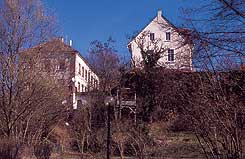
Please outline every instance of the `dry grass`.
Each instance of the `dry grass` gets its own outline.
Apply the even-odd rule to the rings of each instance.
[[[152,139],[153,139],[154,143],[154,145],[150,147],[147,147],[147,154],[149,154],[150,155],[146,158],[149,159],[180,159],[178,158],[187,159],[202,159],[206,158],[202,155],[201,147],[200,149],[197,139],[196,141],[196,136],[189,132],[173,132],[168,129],[169,125],[169,123],[161,122],[155,122],[157,123],[152,123],[148,125],[150,129],[149,134]],[[52,159],[80,159],[79,154],[71,153],[66,153],[61,155],[62,154],[53,155]],[[84,158],[103,159],[102,155],[101,155],[86,157]],[[134,157],[125,157],[125,159],[134,159]],[[119,157],[113,157],[113,159],[119,159]]]
[[[195,135],[189,132],[172,132],[168,130],[169,123],[159,122],[158,123],[154,123],[150,125],[150,135],[154,140],[156,144],[156,145],[148,151],[152,151],[153,155],[157,157],[155,158],[167,158],[171,159],[186,158],[200,159],[205,158],[202,153],[202,151],[196,139]]]

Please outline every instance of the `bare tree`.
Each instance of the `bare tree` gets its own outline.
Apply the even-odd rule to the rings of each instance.
[[[174,94],[179,98],[177,99],[184,104],[176,106],[181,108],[181,113],[184,113],[189,122],[193,127],[192,127],[203,150],[207,158],[242,158],[242,128],[239,122],[239,115],[244,112],[244,103],[240,100],[241,86],[244,79],[244,74],[241,72],[225,72],[219,73],[219,78],[215,75],[213,73],[208,75],[204,72],[200,73],[196,73],[185,77],[185,80],[183,77],[176,90],[178,93]],[[190,79],[193,79],[190,86]]]
[[[69,123],[70,127],[72,131],[73,137],[74,138],[76,142],[80,153],[83,154],[86,152],[85,149],[89,150],[88,149],[88,148],[90,144],[89,138],[92,132],[91,122],[92,118],[92,106],[91,102],[88,102],[88,103],[82,106],[78,111],[74,112],[74,114],[73,118]]]
[[[188,9],[183,10],[185,17],[185,26],[191,28],[192,32],[191,34],[191,38],[195,44],[194,51],[194,57],[195,67],[198,69],[207,69],[211,71],[216,70],[222,70],[237,69],[240,65],[244,63],[244,25],[244,7],[245,3],[241,0],[212,0],[200,4],[200,7],[196,8]]]
[[[113,45],[114,41],[110,38],[106,41],[108,42],[103,43],[99,41],[95,41],[91,42],[91,47],[88,52],[89,53],[88,58],[88,59],[93,66],[97,72],[100,78],[100,86],[103,92],[104,91],[110,92],[111,89],[117,85],[120,78],[120,60],[116,50],[114,49]]]
[[[238,124],[239,118],[239,114],[243,114],[245,108],[244,103],[240,99],[240,94],[243,86],[244,78],[244,72],[234,71],[239,69],[240,65],[243,65],[244,61],[244,30],[245,26],[244,19],[244,1],[236,0],[213,0],[204,2],[197,9],[185,10],[186,21],[186,25],[192,28],[193,31],[191,35],[195,45],[194,52],[194,62],[197,70],[202,70],[203,72],[197,73],[195,79],[196,86],[194,87],[193,92],[189,92],[188,89],[179,90],[183,96],[178,99],[184,99],[189,98],[188,104],[192,107],[183,107],[187,115],[192,122],[196,131],[196,135],[205,153],[207,158],[243,158],[242,143],[242,127]]]
[[[31,47],[46,41],[54,34],[53,24],[54,20],[53,17],[47,14],[45,8],[39,0],[5,0],[0,2],[0,88],[0,110],[1,114],[0,121],[1,138],[11,141],[20,147],[24,145],[35,145],[41,141],[46,140],[53,125],[59,121],[61,116],[65,110],[61,103],[65,98],[65,92],[62,87],[58,84],[56,80],[43,74],[40,65],[41,60],[40,53],[32,54],[22,54],[23,50]],[[4,153],[9,153],[7,158],[11,158],[11,151],[8,150]]]
[[[166,50],[166,48],[164,48],[163,44],[161,40],[162,39],[157,39],[154,41],[149,41],[148,35],[151,34],[147,31],[144,31],[144,32],[137,36],[134,41],[137,45],[140,50],[140,52],[142,56],[142,62],[145,69],[149,69],[160,65],[158,65],[158,61],[162,56],[163,58],[163,54]],[[139,59],[132,59],[133,66],[135,62],[138,62],[133,60],[141,60]]]

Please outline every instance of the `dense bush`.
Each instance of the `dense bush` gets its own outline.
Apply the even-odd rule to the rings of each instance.
[[[34,149],[34,153],[37,158],[38,159],[49,159],[51,154],[52,148],[49,143],[43,142],[45,143],[42,143],[35,145]]]
[[[10,139],[1,139],[0,142],[0,159],[20,159],[20,145],[16,140],[12,139],[8,140]]]

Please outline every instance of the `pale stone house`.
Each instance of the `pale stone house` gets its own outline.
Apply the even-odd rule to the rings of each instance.
[[[131,62],[133,67],[142,68],[143,64],[142,49],[145,51],[150,50],[154,51],[160,54],[160,57],[156,65],[170,69],[192,70],[192,59],[193,45],[190,39],[190,32],[188,29],[178,28],[176,27],[164,17],[162,15],[162,11],[158,11],[158,13],[156,17],[128,44],[129,51],[131,52]]]

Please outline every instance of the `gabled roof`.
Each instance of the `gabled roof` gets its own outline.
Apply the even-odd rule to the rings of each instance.
[[[171,27],[175,30],[180,33],[183,33],[183,35],[188,35],[190,32],[190,30],[186,28],[179,28],[177,27],[172,23],[165,17],[161,14],[161,15],[159,16],[168,23],[170,27]],[[131,42],[143,32],[143,30],[144,30],[152,23],[153,23],[156,18],[158,18],[159,15],[158,15],[153,18],[152,19],[148,24],[144,26],[138,34],[132,38],[132,40],[128,43],[128,47],[129,46]],[[161,13],[161,10],[160,12]]]
[[[56,38],[52,40],[38,45],[28,49],[24,50],[24,52],[36,51],[37,50],[44,51],[48,51],[47,53],[51,51],[57,52],[58,51],[73,52],[77,51],[71,47],[72,46],[67,45],[64,43],[63,43],[61,39],[57,38]],[[43,51],[42,53],[44,53]]]
[[[61,39],[62,38],[56,38],[48,42],[44,43],[41,44],[33,47],[29,49],[22,51],[25,52],[36,52],[36,50],[40,50],[38,51],[42,53],[47,53],[58,54],[62,52],[63,53],[73,53],[74,55],[78,55],[92,71],[98,76],[93,66],[82,56],[81,56],[80,52],[73,48],[69,45],[65,44]]]

